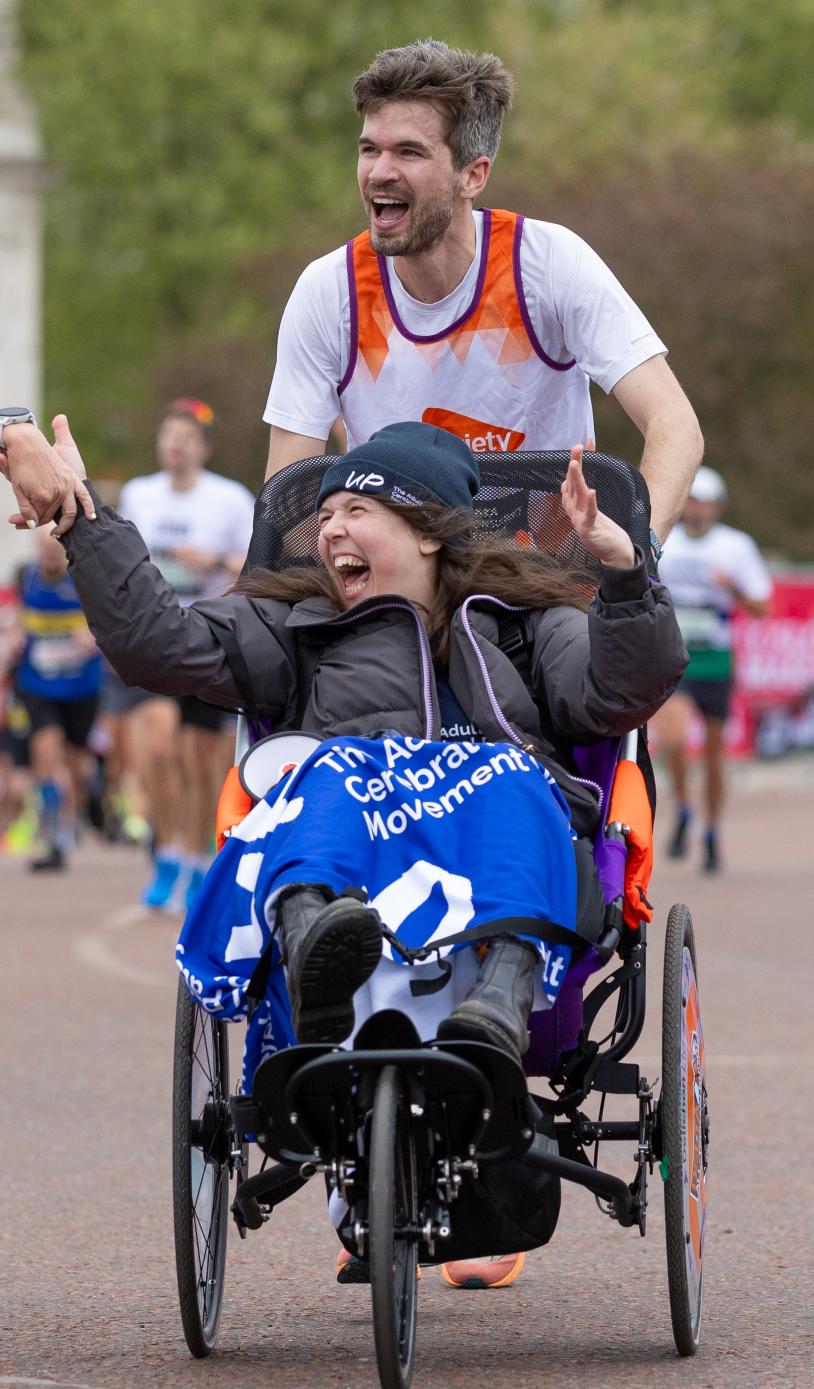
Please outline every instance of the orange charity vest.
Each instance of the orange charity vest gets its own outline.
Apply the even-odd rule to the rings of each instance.
[[[471,301],[462,314],[446,328],[425,337],[411,333],[401,320],[393,294],[387,260],[373,251],[367,230],[348,243],[345,251],[350,294],[351,345],[347,369],[338,389],[350,447],[367,440],[376,429],[404,419],[420,420],[452,431],[476,452],[570,448],[574,443],[585,442],[592,430],[588,380],[572,360],[556,361],[546,354],[535,333],[527,307],[521,278],[520,259],[524,217],[508,211],[484,209],[479,271]]]

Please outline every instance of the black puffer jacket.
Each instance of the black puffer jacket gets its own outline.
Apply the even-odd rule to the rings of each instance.
[[[81,516],[64,538],[69,564],[89,624],[103,652],[125,682],[171,695],[194,695],[226,708],[248,708],[269,715],[279,729],[298,727],[319,735],[351,734],[372,737],[386,730],[429,739],[439,736],[439,707],[428,641],[418,612],[405,598],[384,596],[370,599],[341,614],[323,599],[308,599],[295,605],[238,595],[203,601],[182,610],[172,589],[152,564],[137,530],[95,497],[98,519],[91,523]],[[507,606],[486,594],[470,598],[452,618],[448,680],[454,695],[488,741],[512,741],[535,749],[554,773],[568,797],[577,831],[589,835],[597,824],[595,793],[571,774],[570,746],[624,733],[644,723],[676,687],[688,659],[666,589],[650,583],[642,561],[632,570],[603,569],[600,591],[586,614],[565,605],[531,615],[533,638],[530,689],[498,644],[498,617]],[[313,671],[309,696],[303,700],[297,684],[304,667]],[[304,663],[301,648],[312,651]]]

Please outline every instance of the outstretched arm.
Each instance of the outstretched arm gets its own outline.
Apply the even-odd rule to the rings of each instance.
[[[584,547],[603,563],[600,586],[586,616],[574,607],[551,608],[538,619],[532,668],[533,686],[545,695],[556,728],[563,737],[576,741],[622,734],[646,721],[674,690],[686,665],[687,656],[667,589],[649,580],[643,556],[635,548],[627,532],[598,509],[595,492],[587,486],[582,470],[582,447],[573,447],[567,475],[562,485],[563,506]]]
[[[193,695],[225,708],[241,708],[245,697],[234,679],[222,643],[214,633],[209,618],[234,629],[236,643],[249,653],[250,676],[259,701],[282,711],[293,698],[294,678],[293,638],[284,631],[288,605],[267,603],[262,610],[244,595],[232,595],[183,608],[174,589],[152,563],[138,530],[109,507],[98,504],[91,485],[86,491],[96,519],[91,523],[82,514],[63,539],[70,569],[89,626],[102,651],[124,681],[162,694]],[[52,451],[79,482],[86,470],[65,416],[57,416],[54,422],[56,442],[53,449],[40,434],[40,449],[44,457]]]
[[[614,387],[612,393],[644,438],[641,470],[649,487],[651,502],[651,525],[660,541],[664,541],[681,513],[694,475],[703,455],[703,439],[697,418],[687,397],[663,357],[657,355],[630,371]]]

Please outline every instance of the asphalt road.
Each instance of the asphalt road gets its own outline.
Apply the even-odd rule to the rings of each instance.
[[[176,1306],[170,1208],[170,1073],[175,992],[174,919],[146,916],[134,905],[145,868],[138,852],[86,843],[65,875],[33,879],[18,861],[0,860],[3,1210],[0,1226],[0,1386],[47,1385],[120,1389],[162,1386],[268,1389],[366,1389],[377,1384],[367,1288],[338,1288],[333,1279],[336,1245],[316,1183],[281,1207],[262,1231],[231,1243],[219,1351],[205,1363],[189,1359]],[[731,804],[726,871],[714,880],[660,858],[653,884],[657,913],[649,950],[649,1024],[633,1058],[657,1075],[663,924],[672,901],[687,900],[695,918],[712,1117],[710,1220],[705,1259],[706,1296],[702,1348],[692,1362],[676,1357],[670,1329],[660,1183],[653,1181],[647,1239],[611,1224],[582,1190],[566,1189],[559,1230],[550,1246],[529,1256],[524,1275],[511,1289],[492,1294],[453,1293],[432,1270],[420,1284],[417,1389],[548,1386],[736,1386],[740,1389],[806,1389],[814,1384],[812,1321],[812,982],[814,768],[741,774]],[[631,1180],[632,1154],[620,1153],[614,1166]]]

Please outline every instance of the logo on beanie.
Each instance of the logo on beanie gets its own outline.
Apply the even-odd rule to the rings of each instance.
[[[374,488],[381,488],[384,484],[384,480],[383,476],[377,473],[358,473],[351,469],[345,484],[345,489],[348,490],[354,488],[361,491],[367,487]]]

